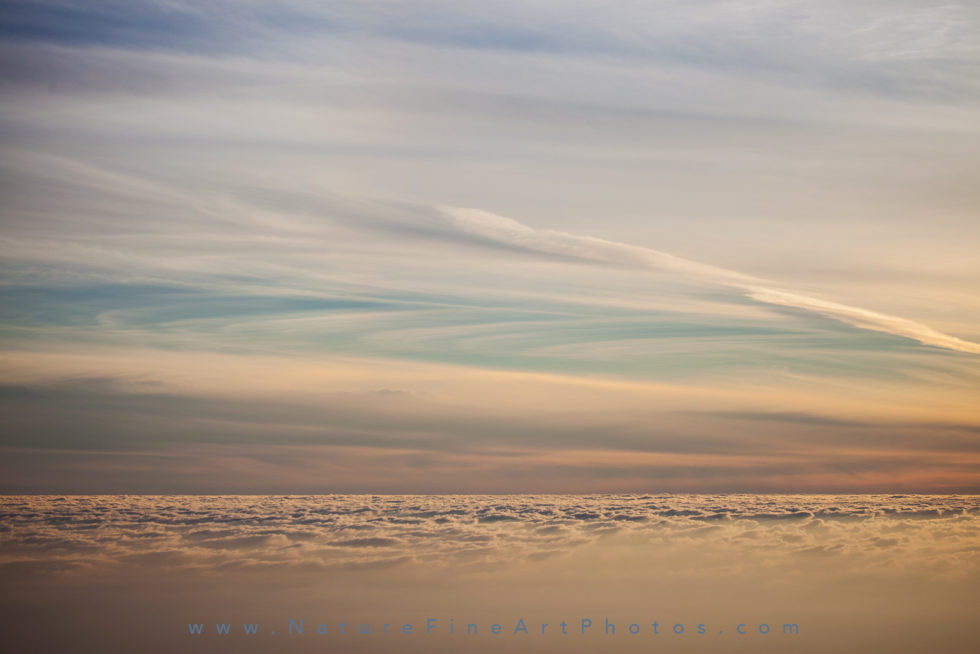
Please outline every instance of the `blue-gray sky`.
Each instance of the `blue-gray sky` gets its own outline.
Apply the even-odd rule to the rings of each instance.
[[[3,2],[0,14],[0,193],[0,396],[3,491],[412,491],[881,490],[978,491],[980,413],[980,184],[980,8],[968,2],[705,2],[630,3]]]

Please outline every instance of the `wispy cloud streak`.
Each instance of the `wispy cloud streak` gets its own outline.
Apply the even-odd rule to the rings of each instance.
[[[737,289],[753,300],[767,304],[800,309],[834,319],[859,328],[905,337],[927,345],[965,353],[980,354],[980,344],[958,338],[941,332],[921,323],[895,316],[765,286],[762,280],[736,272],[686,259],[653,249],[558,231],[535,229],[510,218],[471,208],[442,207],[442,211],[454,227],[467,233],[496,242],[532,252],[568,257],[585,261],[622,265],[686,274],[705,281]]]

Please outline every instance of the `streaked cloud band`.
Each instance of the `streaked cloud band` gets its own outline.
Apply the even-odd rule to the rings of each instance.
[[[861,308],[758,285],[761,281],[739,273],[685,259],[657,250],[585,236],[550,230],[537,230],[510,218],[475,209],[444,207],[443,211],[454,226],[468,233],[529,251],[618,265],[628,265],[655,270],[676,272],[694,276],[700,279],[742,290],[749,297],[760,302],[806,310],[861,328],[906,337],[925,344],[966,353],[980,354],[980,344],[954,337],[913,321]]]

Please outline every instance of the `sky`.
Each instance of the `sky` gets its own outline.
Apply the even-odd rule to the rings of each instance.
[[[971,2],[486,2],[38,2],[1,2],[0,38],[0,492],[89,493],[980,492],[980,40],[980,7]]]

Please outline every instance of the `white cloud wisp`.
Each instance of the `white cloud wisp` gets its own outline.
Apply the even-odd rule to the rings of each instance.
[[[980,354],[980,344],[958,338],[941,332],[921,323],[899,317],[760,285],[761,280],[733,271],[685,259],[653,249],[552,230],[538,230],[512,219],[477,209],[442,207],[442,212],[454,227],[464,232],[502,244],[528,251],[589,261],[681,273],[709,282],[737,289],[753,300],[767,304],[804,310],[863,329],[909,338],[923,344],[963,353]]]

